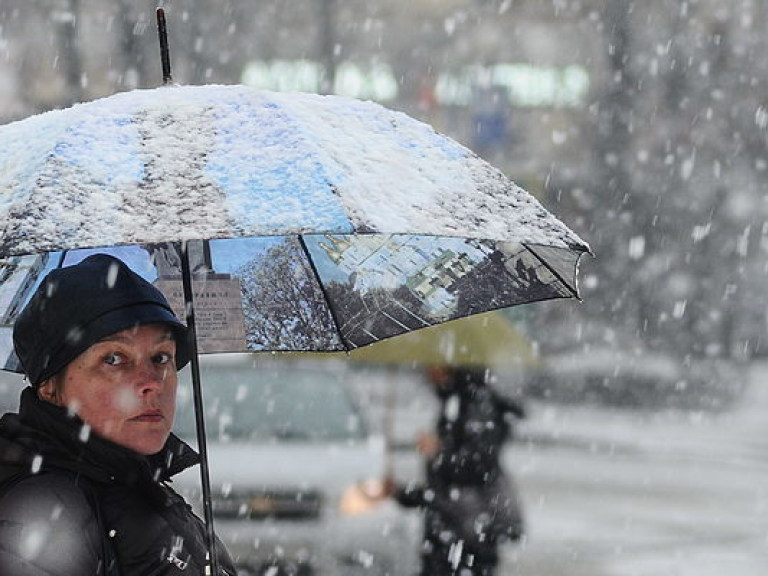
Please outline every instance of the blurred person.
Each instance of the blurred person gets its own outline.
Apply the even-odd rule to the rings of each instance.
[[[472,150],[485,159],[491,161],[499,160],[508,150],[510,144],[509,131],[509,112],[511,108],[508,90],[502,86],[494,85],[490,86],[480,85],[474,87],[472,94]]]
[[[435,434],[423,434],[416,444],[426,461],[425,482],[399,485],[390,478],[385,481],[385,492],[406,507],[421,507],[424,511],[424,539],[421,549],[421,576],[492,576],[498,563],[498,543],[519,540],[523,534],[523,519],[514,485],[501,467],[500,451],[512,432],[511,418],[525,418],[525,411],[521,404],[503,397],[486,384],[491,374],[484,368],[434,366],[427,369],[427,377],[440,401],[441,407]]]
[[[0,420],[0,575],[5,576],[130,576],[204,573],[207,551],[204,524],[168,485],[173,475],[198,462],[198,454],[171,433],[175,410],[177,373],[189,360],[186,328],[175,316],[162,293],[115,258],[103,254],[90,256],[77,265],[50,271],[14,324],[14,347],[30,386],[21,392],[19,413],[7,413]],[[222,576],[236,574],[226,549],[217,544]]]

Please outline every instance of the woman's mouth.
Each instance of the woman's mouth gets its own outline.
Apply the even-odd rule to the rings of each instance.
[[[151,423],[160,422],[164,420],[165,418],[161,410],[148,410],[146,411],[131,419],[131,420],[139,422],[146,422]]]

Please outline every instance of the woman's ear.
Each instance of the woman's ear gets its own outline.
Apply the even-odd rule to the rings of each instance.
[[[49,379],[40,384],[37,389],[37,394],[39,399],[53,404],[58,404],[58,396],[56,383],[53,378],[49,378]]]

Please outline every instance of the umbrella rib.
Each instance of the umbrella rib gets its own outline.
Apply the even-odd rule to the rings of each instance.
[[[299,244],[303,252],[315,278],[318,286],[322,293],[325,301],[327,303],[329,312],[333,323],[334,328],[344,349],[348,351],[349,349],[342,333],[339,321],[328,297],[328,294],[305,242],[303,235],[299,234],[298,239]]]
[[[581,301],[577,291],[563,278],[561,274],[554,269],[544,258],[537,254],[535,250],[532,249],[530,245],[523,243],[522,245],[544,266],[566,287],[573,297],[580,301]]]

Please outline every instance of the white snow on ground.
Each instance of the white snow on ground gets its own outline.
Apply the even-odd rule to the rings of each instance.
[[[529,537],[522,545],[504,547],[505,561],[500,574],[540,576],[757,576],[768,573],[768,364],[756,364],[751,368],[749,387],[736,407],[724,414],[670,412],[650,414],[593,408],[534,406],[529,420],[521,429],[522,436],[532,439],[511,445],[506,454],[506,463],[518,479],[528,518]]]

